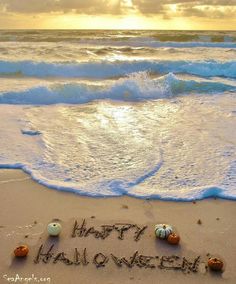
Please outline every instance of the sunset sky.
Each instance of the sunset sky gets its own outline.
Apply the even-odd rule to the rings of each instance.
[[[0,29],[14,29],[18,28],[29,29],[46,29],[50,28],[55,29],[178,29],[182,30],[187,29],[197,29],[236,30],[236,0],[199,0],[195,1],[189,0],[0,0]]]

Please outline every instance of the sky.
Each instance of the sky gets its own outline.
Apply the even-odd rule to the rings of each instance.
[[[236,30],[236,0],[137,0],[0,0],[0,29],[165,29],[192,30],[196,29],[201,30]]]

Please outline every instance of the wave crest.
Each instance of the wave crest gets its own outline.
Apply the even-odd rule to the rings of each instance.
[[[163,76],[156,79],[152,79],[147,72],[140,72],[131,74],[125,78],[122,78],[114,82],[113,84],[100,87],[88,85],[84,83],[77,83],[55,84],[50,87],[40,86],[19,92],[7,92],[0,95],[0,104],[35,104],[44,105],[61,103],[76,104],[81,104],[90,102],[95,100],[108,99],[126,101],[134,101],[151,100],[167,98],[185,94],[217,93],[229,91],[235,91],[236,87],[231,85],[218,82],[207,81],[185,80],[180,79],[172,73]]]
[[[20,75],[35,77],[58,77],[77,78],[81,77],[94,78],[108,78],[120,76],[124,76],[131,73],[145,71],[153,72],[161,74],[165,74],[170,72],[175,73],[183,73],[195,75],[203,77],[221,76],[223,77],[236,78],[236,61],[225,62],[211,61],[170,61],[166,60],[162,61],[139,61],[127,62],[119,61],[113,62],[77,63],[65,63],[67,64],[26,61],[0,61],[0,74],[5,75],[22,74]]]

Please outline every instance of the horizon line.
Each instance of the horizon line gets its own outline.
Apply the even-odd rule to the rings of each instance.
[[[208,29],[210,30],[206,29],[108,29],[96,28],[98,29],[84,28],[30,28],[32,29],[26,28],[1,28],[0,26],[0,30],[40,30],[81,30],[88,31],[86,30],[97,31],[101,30],[106,31],[227,31],[236,32],[236,29]]]

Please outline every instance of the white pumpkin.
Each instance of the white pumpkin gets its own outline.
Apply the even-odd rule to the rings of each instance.
[[[47,231],[48,229],[48,234],[51,236],[58,236],[60,233],[62,228],[60,223],[57,223],[56,222],[48,224]]]
[[[170,225],[164,224],[157,224],[159,225],[155,225],[155,233],[156,237],[163,239],[169,238],[168,237],[173,231],[172,227]]]

